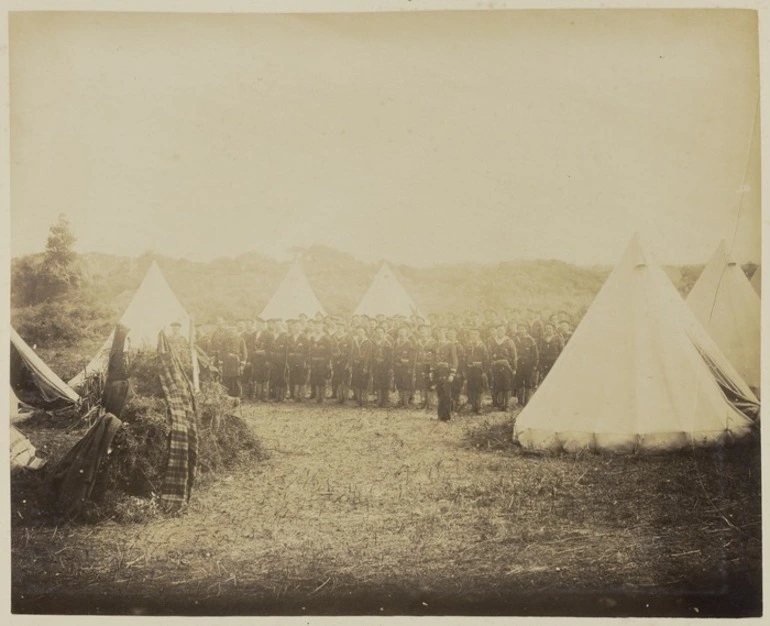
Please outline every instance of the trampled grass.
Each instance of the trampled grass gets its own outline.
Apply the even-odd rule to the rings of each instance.
[[[271,454],[267,461],[236,470],[194,492],[189,510],[181,516],[155,518],[147,523],[52,527],[16,518],[12,532],[14,610],[22,611],[254,614],[584,614],[693,615],[758,612],[761,583],[759,456],[756,446],[655,457],[570,456],[540,457],[524,454],[510,442],[511,415],[460,416],[445,424],[421,410],[373,409],[307,404],[243,405],[242,414]],[[45,432],[26,429],[33,442]]]

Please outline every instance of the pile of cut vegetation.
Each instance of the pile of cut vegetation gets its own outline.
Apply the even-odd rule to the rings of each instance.
[[[160,377],[162,365],[158,354],[149,352],[135,354],[129,365],[130,392],[118,418],[123,422],[112,440],[108,456],[102,462],[89,501],[79,516],[82,521],[95,522],[110,519],[120,522],[143,522],[160,511],[158,504],[168,457],[168,440],[170,429],[167,404]],[[218,475],[251,465],[267,458],[267,452],[238,412],[238,405],[221,384],[207,383],[195,396],[198,446],[196,477],[192,492],[193,499],[197,488],[213,481]]]

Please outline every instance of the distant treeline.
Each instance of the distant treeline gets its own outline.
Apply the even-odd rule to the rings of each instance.
[[[205,263],[148,254],[133,258],[97,253],[76,255],[75,263],[79,275],[78,288],[65,296],[41,301],[36,273],[43,261],[43,254],[26,256],[12,260],[12,319],[46,343],[75,342],[88,328],[100,335],[115,322],[128,303],[152,261],[156,260],[182,303],[200,323],[207,324],[220,315],[228,319],[254,317],[263,308],[287,272],[289,265],[254,253],[219,259]],[[588,307],[611,270],[607,267],[580,267],[556,260],[506,262],[490,265],[463,263],[422,268],[392,264],[392,268],[425,314],[490,309],[502,310],[565,311],[580,317]],[[348,254],[323,246],[313,246],[303,256],[303,266],[314,291],[329,314],[350,315],[376,275],[379,264],[366,264]],[[685,296],[699,276],[702,265],[665,268],[679,291]],[[54,328],[58,311],[73,316]],[[752,266],[745,268],[749,276],[754,270]]]

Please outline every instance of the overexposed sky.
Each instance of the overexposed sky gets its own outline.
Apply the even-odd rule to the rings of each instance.
[[[758,40],[755,14],[747,11],[626,11],[617,10],[318,15],[13,14],[10,21],[12,254],[42,250],[49,225],[64,211],[70,219],[80,250],[136,255],[148,250],[202,261],[252,250],[282,259],[292,246],[331,245],[369,262],[383,258],[414,265],[462,261],[492,262],[522,258],[557,258],[581,264],[615,263],[634,230],[639,230],[659,260],[668,263],[704,262],[722,238],[733,238],[739,203],[743,202],[734,251],[740,260],[759,260]]]

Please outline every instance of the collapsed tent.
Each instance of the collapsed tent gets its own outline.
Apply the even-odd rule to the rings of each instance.
[[[358,315],[366,315],[371,316],[384,315],[388,317],[398,315],[408,317],[414,315],[422,316],[417,306],[395,275],[387,263],[384,262],[354,313]]]
[[[118,323],[129,329],[127,345],[127,351],[136,350],[156,350],[160,331],[170,332],[170,327],[173,322],[181,323],[181,332],[189,341],[191,318],[178,299],[163,275],[157,263],[153,261],[140,285]],[[68,383],[75,387],[82,385],[87,376],[96,373],[105,373],[114,336],[113,331],[90,362]]]
[[[744,380],[754,389],[760,389],[760,345],[761,305],[759,297],[739,265],[728,255],[723,241],[712,256],[687,298],[687,303],[701,323]]]
[[[22,388],[26,391],[33,391],[39,398],[39,402],[32,402],[29,398],[25,397],[27,404],[46,405],[58,402],[68,403],[76,403],[80,401],[79,395],[74,391],[55,374],[20,336],[12,327],[10,331],[11,343],[11,386],[20,393]]]
[[[751,278],[750,283],[757,293],[761,296],[761,266],[758,266],[755,271]]]
[[[13,425],[23,420],[30,413],[22,412],[21,408],[29,408],[34,405],[41,409],[60,404],[77,404],[81,398],[55,374],[17,333],[15,329],[11,328],[11,379],[9,387],[10,457],[12,470],[23,468],[35,470],[42,468],[47,461],[36,456],[36,449],[26,436]],[[14,386],[25,392],[25,402],[20,401]]]
[[[514,436],[524,448],[543,451],[581,451],[645,452],[666,451],[717,443],[747,435],[755,427],[751,417],[758,413],[758,400],[684,302],[661,268],[648,260],[635,236],[615,269],[605,283],[548,376],[514,423]]]
[[[313,317],[318,313],[325,314],[324,310],[312,288],[302,268],[301,264],[298,259],[292,265],[276,291],[262,311],[260,316],[264,319],[288,319],[295,318],[303,314],[309,317]]]

